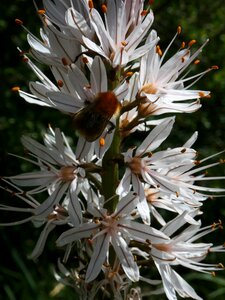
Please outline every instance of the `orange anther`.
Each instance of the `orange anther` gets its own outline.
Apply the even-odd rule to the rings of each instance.
[[[107,5],[106,4],[102,4],[101,9],[103,13],[107,13]]]
[[[92,9],[94,8],[94,5],[92,0],[89,0],[88,3],[89,8]]]
[[[196,65],[200,63],[200,60],[198,59],[194,61],[195,66]]]
[[[177,33],[180,34],[181,34],[182,29],[181,26],[178,26],[177,29]]]
[[[39,13],[37,14],[44,15],[46,11],[44,9],[40,9],[37,11]]]
[[[19,19],[15,19],[15,23],[18,25],[23,25],[23,21]]]
[[[17,92],[21,89],[20,88],[19,86],[14,86],[16,87],[12,87],[11,90],[13,92]]]
[[[101,148],[102,147],[105,145],[105,140],[102,136],[99,140],[99,144]]]
[[[162,51],[159,45],[157,45],[156,48],[156,53],[160,56],[162,56]]]
[[[144,10],[141,12],[141,16],[146,16],[147,15],[149,11],[148,10]]]
[[[191,40],[188,44],[189,48],[190,47],[196,43],[197,41],[193,39],[194,40]]]
[[[58,87],[63,87],[64,84],[62,80],[58,80],[57,83]]]

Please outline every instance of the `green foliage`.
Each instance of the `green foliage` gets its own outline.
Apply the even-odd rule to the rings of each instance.
[[[155,17],[154,27],[161,38],[161,48],[165,49],[175,32],[178,25],[182,25],[183,31],[181,36],[176,43],[178,48],[183,40],[188,41],[195,38],[199,47],[207,38],[211,39],[204,49],[200,65],[196,66],[197,71],[203,70],[213,65],[219,65],[220,70],[207,74],[201,81],[196,83],[196,88],[212,91],[212,99],[202,99],[203,109],[191,115],[177,115],[176,120],[175,130],[170,139],[168,146],[181,146],[194,130],[199,130],[199,139],[195,146],[200,152],[201,157],[215,153],[224,149],[225,109],[224,93],[225,89],[225,71],[223,67],[225,59],[225,6],[223,0],[191,0],[187,1],[179,0],[170,1],[164,0],[157,0],[153,6]],[[26,33],[19,27],[15,25],[14,19],[19,18],[24,20],[26,26],[34,33],[38,35],[38,18],[34,12],[32,1],[24,0],[9,0],[0,2],[1,63],[0,70],[1,81],[0,88],[1,99],[0,104],[0,137],[1,141],[0,158],[0,175],[10,175],[20,173],[28,167],[15,158],[8,156],[8,152],[23,156],[23,151],[20,141],[21,135],[26,134],[39,139],[50,122],[53,127],[59,127],[66,133],[70,130],[70,119],[56,111],[28,104],[10,89],[14,86],[21,86],[24,90],[28,90],[28,82],[35,79],[34,75],[21,60],[16,47],[27,50]],[[53,276],[53,267],[57,259],[57,254],[49,247],[36,264],[26,258],[32,250],[38,237],[38,229],[34,229],[30,224],[9,228],[10,227],[0,228],[1,239],[0,276],[0,299],[19,300],[75,299],[72,289],[67,288],[62,290],[55,297],[49,294],[57,284]],[[224,299],[225,291],[224,272],[214,278],[194,273],[188,278],[201,296],[208,300],[212,299],[217,300]],[[208,200],[205,206],[204,223],[209,224],[219,219],[225,220],[225,199]],[[223,242],[221,235],[215,235],[215,241],[211,235],[213,243],[219,244]],[[8,194],[4,193],[0,196],[2,202],[12,201]],[[224,167],[219,169],[220,175],[225,174]],[[4,219],[9,221],[9,214],[5,214]],[[12,215],[12,221],[18,216]],[[218,170],[214,173],[218,175]]]

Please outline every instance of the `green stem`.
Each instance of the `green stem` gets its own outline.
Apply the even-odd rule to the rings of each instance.
[[[109,212],[110,213],[114,212],[116,206],[118,202],[118,197],[115,192],[118,185],[119,179],[119,172],[118,159],[117,159],[120,154],[120,136],[118,128],[119,126],[119,119],[117,119],[117,122],[114,134],[113,140],[110,147],[105,154],[103,159],[102,168],[102,182],[103,194],[105,198],[106,204],[105,202],[105,207]],[[110,198],[112,198],[108,201],[106,201]]]

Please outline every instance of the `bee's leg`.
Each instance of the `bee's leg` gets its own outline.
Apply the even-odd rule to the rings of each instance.
[[[110,134],[113,130],[114,128],[115,130],[115,125],[110,121],[108,121],[109,126],[108,130],[108,134]]]

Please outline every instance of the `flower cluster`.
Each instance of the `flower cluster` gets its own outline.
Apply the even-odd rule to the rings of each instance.
[[[37,168],[32,172],[1,178],[8,190],[25,203],[24,208],[0,204],[0,210],[28,212],[29,216],[21,221],[5,223],[11,225],[32,221],[34,225],[43,228],[31,256],[34,260],[41,255],[50,232],[60,225],[56,246],[63,254],[58,263],[59,273],[55,276],[64,283],[73,286],[82,299],[96,299],[102,296],[114,299],[142,299],[141,284],[138,288],[133,282],[147,283],[149,294],[159,291],[155,286],[161,284],[168,299],[175,300],[177,296],[201,299],[194,290],[173,268],[178,265],[200,272],[210,273],[223,269],[222,264],[208,264],[201,261],[211,252],[224,252],[224,246],[213,247],[211,243],[197,242],[201,237],[222,226],[220,222],[207,227],[201,227],[202,204],[207,198],[221,196],[225,189],[203,185],[204,182],[225,178],[207,176],[205,171],[224,162],[223,158],[213,163],[204,163],[223,152],[199,160],[197,153],[192,147],[197,138],[197,131],[182,145],[175,148],[163,148],[163,143],[172,131],[175,119],[170,113],[193,113],[201,107],[200,98],[210,97],[210,91],[195,90],[191,87],[205,74],[218,67],[213,66],[198,74],[190,75],[192,65],[198,64],[198,57],[208,40],[198,49],[193,52],[194,39],[187,44],[183,43],[174,55],[165,60],[173,43],[181,33],[180,25],[165,52],[160,49],[158,33],[151,28],[154,18],[149,1],[109,0],[101,4],[85,0],[43,0],[43,7],[35,7],[43,24],[39,38],[30,33],[21,20],[15,20],[28,32],[27,37],[30,48],[29,54],[19,50],[24,62],[34,71],[39,81],[29,83],[30,93],[19,90],[20,96],[30,103],[59,110],[66,118],[70,118],[77,136],[75,148],[59,128],[53,129],[49,127],[42,144],[26,136],[22,137],[22,143],[29,157],[23,158]],[[35,60],[49,66],[55,79],[50,80],[35,64]],[[133,133],[145,138],[134,146]],[[155,279],[158,270],[160,280]],[[73,259],[73,269],[69,264]]]

